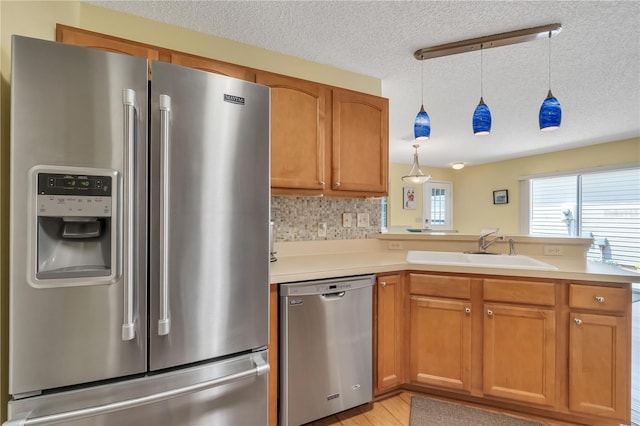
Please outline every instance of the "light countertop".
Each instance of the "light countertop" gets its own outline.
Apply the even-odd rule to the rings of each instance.
[[[389,250],[385,239],[367,239],[365,240],[351,240],[281,243],[276,243],[277,261],[271,264],[271,283],[282,283],[375,273],[375,274],[407,270],[416,271],[507,276],[525,278],[541,278],[562,280],[589,281],[607,283],[629,283],[640,282],[640,274],[620,268],[600,263],[561,257],[532,257],[557,267],[558,271],[466,266],[413,264],[406,261],[407,249]]]

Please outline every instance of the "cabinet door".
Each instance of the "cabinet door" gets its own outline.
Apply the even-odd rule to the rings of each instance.
[[[325,186],[325,157],[326,139],[329,135],[328,102],[330,91],[322,85],[298,79],[262,72],[256,72],[256,82],[271,87],[271,188],[315,190],[319,193]]]
[[[488,395],[529,403],[550,406],[554,406],[556,402],[555,393],[556,325],[555,310],[535,307],[525,307],[494,304],[484,304],[484,349],[483,392]]]
[[[247,81],[254,82],[255,80],[255,72],[249,68],[247,68],[237,65],[211,59],[178,53],[171,53],[171,63],[201,70],[215,73]]]
[[[410,309],[410,380],[417,384],[431,385],[470,392],[471,364],[471,310],[469,301],[411,296]]]
[[[333,89],[333,128],[332,151],[332,184],[331,189],[335,191],[352,191],[383,195],[387,195],[388,155],[388,99],[365,94],[338,89]]]
[[[571,411],[623,420],[624,424],[629,424],[629,376],[630,332],[627,320],[623,317],[602,315],[571,313],[569,328],[569,407]]]
[[[146,58],[149,62],[153,60],[162,60],[159,50],[143,44],[128,40],[97,33],[63,25],[57,23],[56,30],[56,41],[76,45],[93,48],[140,57]],[[151,79],[151,71],[149,66],[149,79]]]
[[[404,338],[403,329],[403,292],[400,275],[378,276],[376,294],[377,299],[376,320],[376,347],[377,351],[376,380],[375,390],[376,396],[402,384],[404,373],[403,342]]]

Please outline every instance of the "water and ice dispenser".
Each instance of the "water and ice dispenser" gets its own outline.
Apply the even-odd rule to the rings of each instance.
[[[117,182],[118,174],[114,170],[101,169],[46,167],[38,166],[32,170],[31,201],[35,203],[29,211],[35,216],[30,222],[33,227],[29,235],[32,261],[30,267],[31,284],[36,286],[65,285],[82,285],[105,284],[114,282],[118,274],[117,267],[119,263],[117,257],[119,241],[116,237],[119,229]]]

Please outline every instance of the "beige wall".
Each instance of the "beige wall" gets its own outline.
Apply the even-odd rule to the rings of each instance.
[[[520,233],[520,197],[519,178],[525,176],[583,170],[609,166],[633,164],[640,165],[640,137],[580,148],[498,162],[472,167],[467,167],[458,171],[422,167],[423,171],[432,175],[433,179],[452,180],[454,190],[454,228],[461,233],[474,234],[487,227],[499,227],[504,234],[516,235]],[[414,217],[422,217],[422,204],[421,191],[417,191],[420,196],[417,210],[402,210],[402,185],[401,176],[409,171],[411,165],[403,164],[391,164],[390,171],[389,217],[391,226],[414,225]],[[493,190],[508,189],[509,204],[493,205]]]
[[[419,228],[422,222],[422,215],[423,211],[422,206],[423,197],[421,185],[415,184],[408,184],[402,181],[401,177],[408,174],[411,168],[412,164],[405,164],[391,163],[389,166],[389,195],[387,207],[388,213],[388,226]],[[421,169],[426,174],[431,175],[433,180],[450,181],[454,181],[455,175],[460,172],[451,169],[426,167],[421,165]],[[410,187],[415,189],[416,199],[416,210],[407,210],[403,209],[403,187]],[[454,183],[454,195],[457,190]]]

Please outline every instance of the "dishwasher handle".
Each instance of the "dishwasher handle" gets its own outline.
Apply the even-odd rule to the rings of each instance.
[[[347,291],[340,291],[342,292],[329,293],[325,293],[321,295],[324,299],[329,300],[335,299],[339,299],[345,296],[346,292]]]

